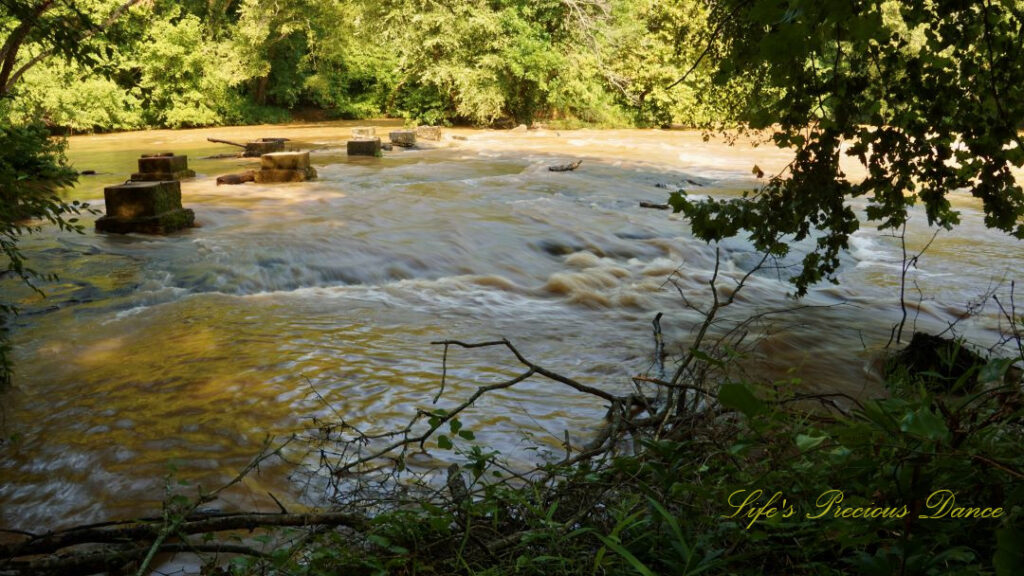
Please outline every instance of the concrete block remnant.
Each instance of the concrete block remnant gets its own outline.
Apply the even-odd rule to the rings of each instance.
[[[300,182],[316,178],[318,173],[310,166],[309,152],[281,152],[261,155],[261,169],[255,173],[255,182],[260,183],[275,183]]]
[[[265,154],[284,151],[287,139],[283,138],[262,138],[254,141],[246,142],[243,157],[261,157]]]
[[[194,177],[196,173],[188,168],[187,156],[167,153],[140,156],[138,160],[138,172],[131,175],[131,181],[151,181],[180,180]]]
[[[310,168],[310,156],[308,151],[300,152],[282,152],[265,154],[261,156],[261,169],[300,170],[304,170]]]
[[[357,140],[371,140],[376,138],[376,132],[374,127],[355,127],[351,129],[352,139]]]
[[[438,126],[416,126],[415,133],[416,137],[422,140],[433,141],[440,141],[442,136],[442,129]]]
[[[351,156],[381,156],[381,139],[376,137],[372,139],[356,140],[349,140],[347,144],[347,153]]]
[[[389,139],[393,145],[408,148],[415,146],[416,142],[416,132],[412,130],[403,130],[399,131],[393,131],[389,133]]]
[[[255,183],[280,183],[303,182],[316,177],[316,173],[314,169],[309,169],[310,171],[266,169],[261,169],[255,173]]]
[[[176,180],[152,181],[130,182],[105,188],[104,193],[106,208],[106,215],[98,219],[95,224],[96,230],[101,232],[163,234],[194,226],[194,211],[182,208],[180,182]]]

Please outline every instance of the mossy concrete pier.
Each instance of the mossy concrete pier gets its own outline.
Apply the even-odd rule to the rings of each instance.
[[[318,176],[315,169],[310,166],[309,151],[301,152],[281,152],[261,155],[261,169],[254,174],[255,182],[260,183],[275,183],[298,182],[314,179]]]
[[[194,226],[194,211],[182,208],[180,183],[176,180],[169,181],[131,182],[105,188],[104,193],[107,214],[97,220],[95,226],[97,231],[123,234],[130,233],[163,234]]]
[[[138,159],[138,172],[131,174],[131,181],[144,182],[188,179],[195,176],[195,172],[188,168],[187,155],[176,155],[169,152],[152,155],[144,155]]]

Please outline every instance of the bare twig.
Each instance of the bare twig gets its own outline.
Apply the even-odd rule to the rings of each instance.
[[[178,533],[190,514],[194,513],[201,506],[214,500],[225,490],[243,481],[248,474],[259,467],[262,462],[279,454],[294,438],[289,439],[276,449],[270,450],[272,438],[268,437],[261,452],[229,482],[208,493],[203,493],[200,488],[200,495],[188,506],[181,510],[174,510],[165,506],[163,525],[156,536],[153,543],[136,572],[137,576],[144,576],[157,553],[159,553],[165,541],[172,535]]]
[[[906,239],[906,229],[907,225],[905,220],[903,224],[899,237],[901,245],[902,261],[900,283],[899,299],[901,310],[901,321],[894,326],[886,347],[887,348],[891,345],[894,339],[897,344],[901,343],[902,334],[907,319],[906,290],[907,275],[911,267],[916,268],[920,259],[933,243],[941,230],[941,228],[937,228],[927,243],[914,255],[908,258]]]
[[[663,315],[660,311],[652,321],[654,341],[654,356],[653,360],[658,380],[664,380],[666,376],[664,361],[666,356],[661,324],[660,322]]]

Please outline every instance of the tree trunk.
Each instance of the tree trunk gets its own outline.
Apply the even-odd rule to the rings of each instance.
[[[8,97],[10,86],[9,81],[15,64],[17,60],[17,56],[22,44],[38,21],[39,17],[53,6],[55,0],[46,0],[34,8],[34,9],[11,33],[6,40],[0,53],[2,60],[0,67],[0,98]]]
[[[254,92],[254,101],[261,106],[266,104],[267,96],[267,90],[269,82],[269,75],[257,79]]]

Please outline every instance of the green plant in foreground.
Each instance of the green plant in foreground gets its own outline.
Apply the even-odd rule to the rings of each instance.
[[[313,556],[325,562],[309,574],[347,573],[582,574],[999,574],[1019,574],[1024,534],[1018,528],[1024,515],[1024,457],[1017,444],[1024,430],[1024,410],[1018,387],[996,386],[969,396],[943,397],[903,382],[896,397],[862,402],[845,415],[787,410],[752,384],[732,383],[720,390],[722,410],[692,419],[684,432],[646,441],[636,454],[613,457],[605,466],[548,469],[562,478],[553,482],[480,483],[500,462],[478,447],[468,450],[474,499],[461,509],[422,501],[375,517],[375,531],[365,540],[364,555],[352,555],[351,542],[323,541],[314,546]],[[497,537],[521,534],[514,547],[485,552]],[[766,511],[776,491],[775,512]],[[987,509],[991,517],[976,516]]]

